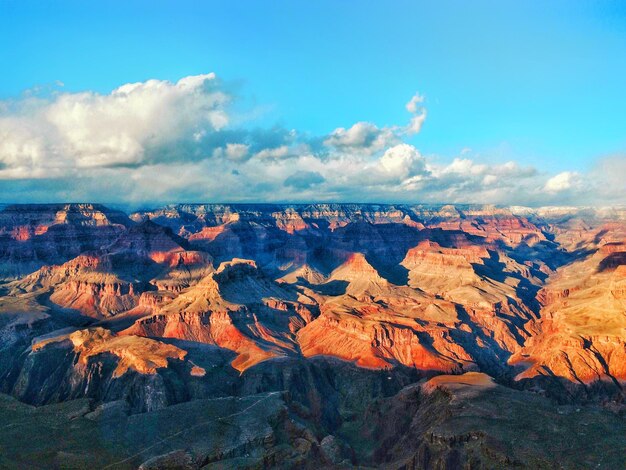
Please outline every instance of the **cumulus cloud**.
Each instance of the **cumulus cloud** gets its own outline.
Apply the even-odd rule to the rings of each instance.
[[[281,159],[286,158],[290,156],[290,149],[287,145],[283,145],[278,147],[264,149],[256,153],[254,156],[259,159]]]
[[[248,144],[238,143],[227,143],[225,147],[220,147],[216,148],[213,152],[213,156],[216,158],[226,158],[233,161],[241,161],[246,159],[249,153],[250,146]]]
[[[419,133],[427,116],[426,108],[422,104],[425,98],[417,92],[405,106],[406,110],[412,115],[408,124],[401,126],[396,125],[381,127],[369,122],[358,122],[348,128],[338,127],[324,141],[324,145],[343,151],[361,152],[371,154],[379,151],[401,142],[403,136],[409,136]]]
[[[3,165],[0,178],[31,177],[35,178],[85,168],[137,165],[158,157],[160,148],[179,141],[199,141],[204,133],[221,130],[229,123],[226,107],[231,97],[219,88],[214,73],[183,78],[176,83],[158,80],[123,85],[106,95],[91,92],[71,93],[56,93],[45,99],[25,99],[5,108],[0,116],[0,161]]]
[[[91,92],[54,92],[44,97],[29,95],[10,101],[0,101],[0,202],[85,200],[89,201],[142,203],[212,201],[279,201],[466,202],[510,204],[625,203],[622,175],[626,172],[626,159],[621,154],[602,161],[589,173],[567,171],[554,175],[514,162],[490,163],[466,148],[451,158],[423,154],[405,140],[422,130],[427,114],[424,97],[417,93],[404,105],[410,116],[406,124],[382,126],[363,121],[337,128],[328,135],[316,137],[281,127],[259,128],[233,111],[235,98],[213,73],[182,78],[176,82],[156,80],[123,85],[107,94]]]
[[[571,189],[571,188],[580,184],[580,176],[574,172],[566,171],[558,174],[549,179],[546,183],[544,187],[545,190],[552,193],[556,193],[567,190]]]
[[[395,178],[402,180],[412,177],[425,171],[425,160],[416,148],[407,144],[399,144],[385,151],[379,161],[380,166],[384,172]]]
[[[392,128],[379,128],[374,124],[367,122],[359,122],[348,128],[338,128],[333,131],[323,143],[327,146],[333,147],[341,151],[349,151],[364,152],[370,154],[383,149],[389,145],[398,141],[398,138]]]

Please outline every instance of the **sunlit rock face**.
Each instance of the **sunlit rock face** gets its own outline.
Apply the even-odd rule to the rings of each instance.
[[[538,323],[539,334],[529,339],[523,349],[510,359],[511,364],[521,363],[531,365],[518,375],[518,380],[543,375],[556,375],[581,384],[603,381],[618,383],[626,381],[626,232],[622,224],[611,224],[609,230],[605,224],[597,230],[582,232],[578,246],[585,246],[589,253],[578,260],[559,268],[537,295],[541,308],[541,318]]]
[[[21,277],[46,264],[55,264],[64,262],[86,251],[98,249],[111,243],[133,223],[124,213],[96,204],[62,204],[46,205],[10,205],[0,211],[0,279],[13,279]]]
[[[276,410],[264,439],[288,439],[294,467],[306,461],[327,465],[413,461],[418,469],[429,457],[444,463],[454,452],[454,441],[444,436],[437,445],[423,437],[427,428],[435,435],[447,421],[432,421],[432,429],[408,424],[400,415],[401,403],[417,418],[491,395],[499,403],[542,395],[541,400],[584,401],[620,407],[626,375],[626,223],[622,212],[463,206],[324,204],[302,205],[175,205],[126,215],[95,204],[8,206],[0,212],[0,390],[30,404],[43,405],[84,398],[94,401],[98,415],[118,406],[130,413],[153,413],[189,402],[266,394]],[[375,446],[376,439],[400,439],[384,427],[384,420],[375,409],[378,399],[399,432],[414,432],[420,447]],[[376,451],[365,457],[347,435],[357,428]],[[165,462],[171,457],[155,455],[155,462]]]

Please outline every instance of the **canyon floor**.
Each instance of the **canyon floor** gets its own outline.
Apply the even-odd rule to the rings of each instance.
[[[180,204],[129,213],[95,204],[5,205],[0,212],[0,468],[387,468],[391,469],[522,468],[626,468],[626,208],[539,208],[448,205],[311,204],[307,205]]]

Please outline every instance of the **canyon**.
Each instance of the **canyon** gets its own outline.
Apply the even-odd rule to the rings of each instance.
[[[96,204],[9,205],[0,208],[0,414],[9,428],[0,434],[0,466],[40,468],[88,468],[96,454],[103,468],[544,468],[621,468],[626,445],[626,208],[535,208],[474,205],[310,204],[179,204],[128,212]],[[14,426],[28,426],[49,437],[24,443]],[[56,438],[54,429],[64,429],[65,439]]]

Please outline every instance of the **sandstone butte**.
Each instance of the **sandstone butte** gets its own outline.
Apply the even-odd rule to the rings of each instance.
[[[120,359],[114,373],[114,377],[122,376],[127,370],[131,369],[142,374],[155,374],[157,369],[167,367],[169,359],[184,360],[186,352],[174,346],[146,338],[138,337],[124,337],[118,336],[103,328],[95,328],[84,330],[78,330],[73,333],[42,340],[32,345],[32,350],[36,352],[53,343],[69,340],[72,344],[74,351],[79,357],[79,364],[85,365],[90,358],[106,352],[114,355]],[[201,373],[197,368],[193,373]]]

